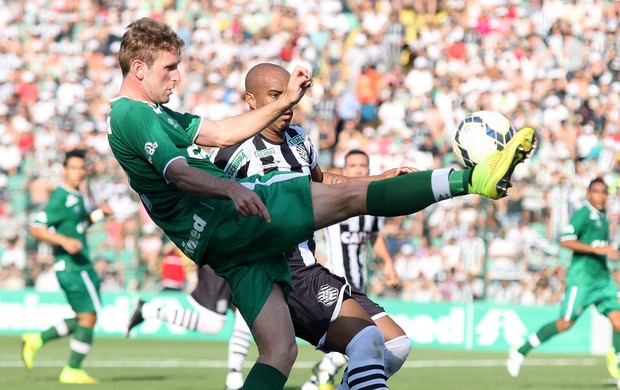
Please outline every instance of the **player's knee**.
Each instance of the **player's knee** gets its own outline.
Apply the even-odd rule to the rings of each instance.
[[[567,320],[563,319],[561,319],[556,322],[556,326],[558,330],[559,333],[564,332],[568,330],[573,326],[574,322],[574,321]]]
[[[384,359],[385,373],[388,378],[397,372],[403,365],[405,361],[406,361],[411,349],[411,345],[409,337],[404,335],[385,342]]]
[[[349,343],[346,348],[346,353],[350,360],[353,360],[359,358],[366,359],[369,357],[377,357],[383,360],[384,343],[384,339],[382,334],[376,325],[371,325],[361,330]]]

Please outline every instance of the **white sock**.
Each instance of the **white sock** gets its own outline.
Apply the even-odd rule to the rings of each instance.
[[[250,346],[251,334],[250,330],[242,316],[238,310],[235,310],[235,321],[231,337],[229,341],[228,356],[228,367],[229,371],[236,371],[241,372]]]
[[[383,335],[377,327],[373,325],[362,329],[350,342],[346,348],[346,353],[349,358],[349,365],[347,369],[347,382],[349,390],[359,390],[367,388],[371,388],[375,390],[383,389],[387,389],[385,372],[384,367],[384,342]]]

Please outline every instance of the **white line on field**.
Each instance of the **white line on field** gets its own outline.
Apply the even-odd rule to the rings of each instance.
[[[177,368],[181,367],[196,368],[227,368],[227,362],[222,360],[179,360],[173,359],[159,360],[130,359],[132,360],[88,360],[85,366],[97,368],[143,368],[147,367],[158,368]],[[412,360],[405,363],[403,368],[425,368],[492,367],[505,367],[506,361],[502,359],[478,359],[476,360]],[[527,366],[590,366],[603,365],[605,360],[595,358],[567,359],[527,359],[523,364]],[[67,361],[53,360],[40,360],[35,363],[35,367],[62,367]],[[0,361],[0,368],[10,368],[23,367],[23,362],[19,360]],[[301,369],[308,369],[313,367],[316,362],[312,361],[296,361],[294,368]],[[245,367],[251,367],[254,362],[246,362]]]

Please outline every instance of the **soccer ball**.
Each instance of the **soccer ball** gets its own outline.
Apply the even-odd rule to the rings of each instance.
[[[465,118],[458,124],[453,145],[453,150],[458,164],[465,168],[471,168],[483,161],[496,151],[503,149],[517,131],[506,117],[499,113],[494,111],[479,111],[471,114]]]

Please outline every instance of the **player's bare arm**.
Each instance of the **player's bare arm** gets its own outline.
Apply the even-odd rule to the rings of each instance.
[[[181,190],[190,193],[207,197],[219,199],[231,199],[233,202],[238,213],[244,216],[250,216],[255,215],[263,218],[268,222],[272,221],[266,207],[260,198],[253,192],[236,182],[226,179],[218,178],[198,169],[190,167],[184,159],[177,159],[171,162],[166,172],[166,177],[176,185]]]
[[[203,120],[199,133],[195,141],[199,146],[218,147],[222,148],[233,145],[245,140],[260,132],[270,125],[273,121],[290,109],[299,102],[304,95],[307,89],[313,85],[313,80],[309,70],[301,67],[296,67],[292,73],[288,83],[287,88],[277,100],[258,109],[252,110],[246,113],[232,117],[217,121]]]
[[[578,253],[582,253],[600,255],[606,256],[610,260],[619,260],[620,256],[618,251],[616,248],[609,246],[598,247],[594,247],[589,244],[581,242],[577,240],[569,240],[561,242],[561,246],[571,250]]]
[[[74,254],[78,252],[82,249],[82,244],[79,240],[56,233],[44,227],[34,226],[30,228],[30,232],[37,240],[53,245],[61,246],[62,248],[70,254]]]
[[[383,268],[385,279],[385,284],[389,287],[394,288],[398,286],[400,282],[399,277],[394,265],[394,261],[389,251],[387,244],[383,235],[377,233],[373,233],[370,238],[373,246],[373,249],[377,255],[383,262]]]

